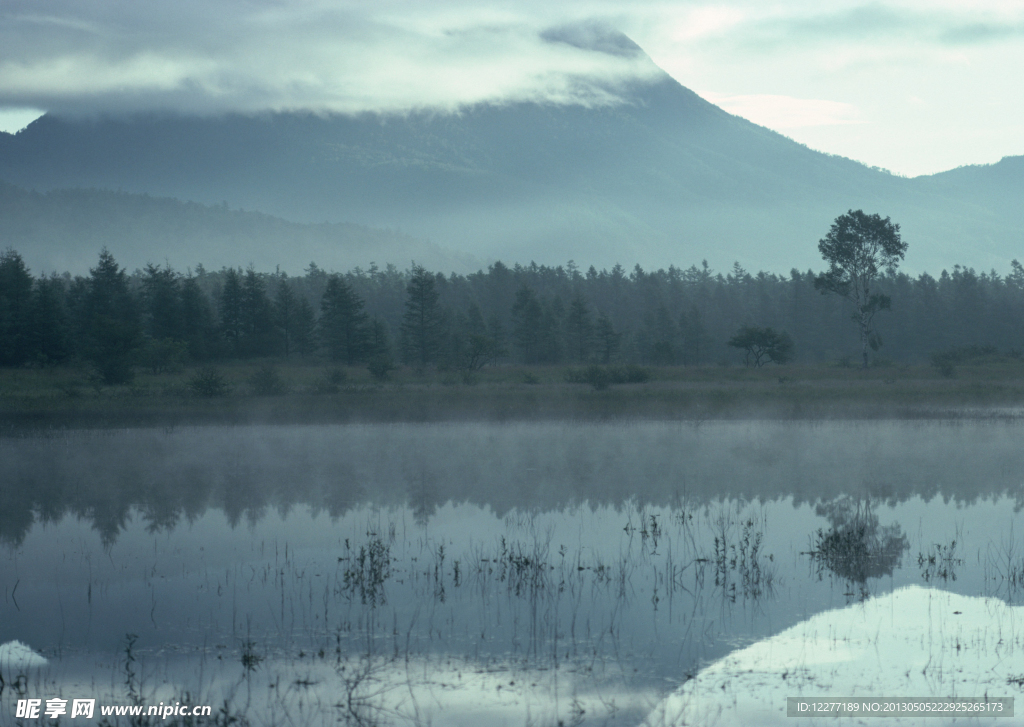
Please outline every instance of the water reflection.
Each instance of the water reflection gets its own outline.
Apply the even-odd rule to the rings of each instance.
[[[526,705],[552,723],[581,719],[635,725],[656,699],[728,656],[841,606],[857,595],[866,602],[909,584],[938,582],[969,597],[990,593],[1014,602],[1024,565],[1012,535],[1022,495],[1024,463],[1015,428],[979,426],[725,423],[721,424],[368,426],[77,433],[42,439],[0,440],[0,599],[0,644],[18,639],[50,659],[51,668],[30,691],[79,683],[123,683],[125,634],[139,635],[132,648],[156,698],[187,690],[245,703],[264,723],[340,692],[349,702],[323,701],[311,723],[357,722],[378,708],[395,721],[413,719],[389,699],[411,692],[448,710],[432,714],[442,723],[487,724]],[[600,706],[600,695],[617,695],[615,704]],[[969,557],[984,567],[957,569]]]
[[[1019,447],[1020,425],[1001,423],[722,423],[663,423],[623,424],[389,425],[298,427],[214,427],[193,429],[63,433],[52,437],[0,438],[0,542],[17,546],[36,523],[57,522],[68,513],[89,520],[107,545],[114,543],[136,508],[154,533],[191,521],[211,507],[224,512],[232,526],[259,521],[269,511],[304,505],[336,518],[363,504],[411,505],[421,525],[445,502],[467,502],[489,507],[500,516],[516,508],[559,509],[577,502],[615,506],[634,498],[653,505],[701,504],[724,498],[740,500],[792,498],[796,504],[828,502],[845,497],[901,502],[913,497],[952,499],[966,504],[997,496],[1010,496],[1017,511],[1024,503],[1024,448]]]
[[[904,552],[910,547],[899,523],[880,526],[877,505],[868,500],[846,497],[834,501],[818,504],[815,509],[818,515],[826,517],[831,525],[827,530],[819,528],[813,538],[809,554],[820,571],[825,570],[862,588],[862,593],[866,595],[865,585],[868,579],[890,576],[901,563]]]

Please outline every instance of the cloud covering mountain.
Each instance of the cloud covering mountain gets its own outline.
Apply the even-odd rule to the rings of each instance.
[[[881,213],[901,223],[910,248],[907,269],[936,272],[957,263],[1004,270],[1017,255],[1021,214],[1013,203],[1023,186],[1020,165],[1009,159],[993,168],[911,179],[890,175],[843,158],[819,153],[713,106],[665,74],[628,38],[593,25],[548,27],[535,42],[646,71],[614,81],[592,79],[577,88],[577,103],[557,96],[464,105],[451,114],[434,109],[397,113],[315,114],[310,112],[204,115],[149,113],[92,117],[47,115],[16,135],[0,135],[0,177],[21,186],[42,189],[96,186],[261,211],[300,223],[335,222],[393,229],[485,261],[562,263],[571,258],[582,264],[689,265],[706,258],[719,269],[738,261],[747,268],[780,271],[821,265],[815,245],[835,217],[851,208]]]
[[[480,102],[537,101],[591,105],[615,102],[614,87],[625,81],[650,76],[658,71],[637,47],[617,45],[598,22],[558,24],[558,14],[540,13],[527,20],[522,11],[502,12],[472,4],[446,4],[443,12],[408,3],[353,3],[241,1],[181,3],[58,1],[45,5],[14,0],[5,9],[0,38],[6,50],[0,64],[0,105],[40,107],[61,114],[167,111],[194,113],[310,111],[316,113],[396,112],[417,109],[451,110]]]
[[[631,36],[670,74],[725,109],[821,149],[913,175],[944,170],[966,163],[989,162],[1022,151],[1024,99],[1007,85],[1006,71],[1024,64],[1024,6],[1005,0],[979,0],[967,6],[950,0],[838,1],[824,6],[804,0],[757,3],[750,0],[568,0],[558,3],[518,0],[500,3],[324,0],[215,0],[168,3],[150,0],[6,0],[0,14],[0,129],[18,130],[28,107],[63,115],[144,112],[201,113],[450,111],[474,104],[524,101],[599,104],[613,101],[621,84],[646,76],[652,68],[640,58],[597,52],[592,43],[551,42],[553,29],[583,34],[613,27]]]

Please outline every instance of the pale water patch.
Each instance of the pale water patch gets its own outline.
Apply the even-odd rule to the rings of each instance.
[[[0,683],[14,682],[21,675],[46,666],[48,663],[47,659],[33,651],[30,647],[16,640],[0,644]]]
[[[1024,674],[1024,607],[1013,607],[998,599],[974,597],[911,585],[848,607],[822,612],[782,632],[715,661],[654,709],[644,725],[792,725],[786,709],[786,697],[842,697],[887,698],[906,696],[944,698],[998,696],[1011,694],[1010,686]],[[947,721],[936,717],[886,717],[884,723],[941,725]],[[836,723],[836,718],[800,719],[797,724]],[[971,720],[971,724],[1000,721],[993,718]]]

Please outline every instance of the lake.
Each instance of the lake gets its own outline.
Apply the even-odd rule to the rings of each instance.
[[[212,715],[195,723],[244,724],[624,725],[789,723],[786,697],[955,700],[1010,698],[1024,693],[1024,445],[1024,426],[1013,421],[490,423],[192,428],[72,432],[0,439],[0,725],[16,723],[19,700],[95,698],[98,705],[210,705]],[[909,712],[885,724],[1010,723],[1008,701],[938,717]],[[796,719],[796,725],[836,722],[829,716]],[[140,723],[190,723],[173,715]]]

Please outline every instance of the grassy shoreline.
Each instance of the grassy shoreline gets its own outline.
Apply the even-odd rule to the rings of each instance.
[[[374,382],[364,369],[345,369],[310,363],[273,366],[279,393],[260,393],[254,380],[266,362],[244,362],[217,367],[228,389],[223,395],[204,397],[191,392],[188,384],[195,370],[159,374],[139,373],[130,386],[102,387],[91,384],[86,370],[70,368],[0,370],[0,434],[51,429],[106,428],[217,424],[306,424],[311,423],[559,420],[866,419],[1018,418],[1024,415],[1024,365],[1008,363],[959,368],[955,377],[944,377],[927,366],[888,366],[864,370],[826,366],[794,366],[754,369],[730,367],[646,368],[649,379],[645,383],[613,384],[604,389],[567,381],[568,367],[493,366],[468,376],[458,372],[398,370],[387,383]]]

